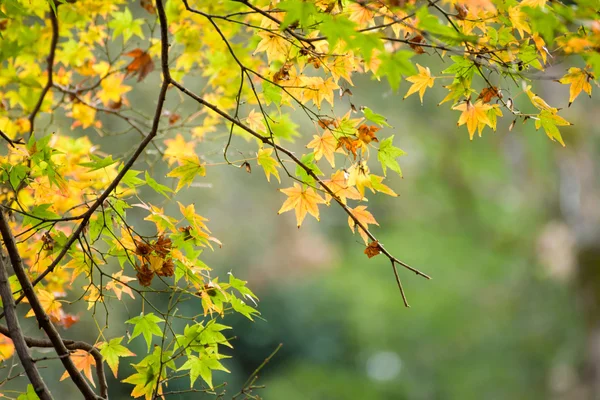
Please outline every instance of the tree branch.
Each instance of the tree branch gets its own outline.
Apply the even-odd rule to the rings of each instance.
[[[0,212],[0,233],[15,273],[23,290],[24,294],[36,316],[39,325],[46,333],[71,378],[83,395],[85,399],[102,399],[93,390],[89,384],[78,370],[73,361],[69,356],[70,352],[63,342],[56,328],[43,308],[39,300],[34,291],[32,283],[29,279],[25,270],[6,217],[3,212]]]
[[[13,342],[16,352],[28,378],[32,385],[36,394],[43,400],[52,400],[53,398],[41,376],[30,354],[17,317],[15,308],[16,308],[8,279],[8,274],[6,268],[4,254],[0,258],[0,293],[7,320],[8,328],[4,327],[0,330],[1,333],[11,338]]]
[[[108,387],[104,370],[103,362],[103,358],[99,350],[95,347],[85,342],[66,339],[63,339],[63,344],[70,350],[83,350],[91,354],[94,358],[96,362],[96,372],[102,397],[108,398]],[[23,336],[25,342],[28,347],[45,348],[50,348],[55,347],[49,339],[39,338],[34,338],[27,336]],[[4,335],[12,338],[11,333],[7,327],[0,325],[0,333]]]

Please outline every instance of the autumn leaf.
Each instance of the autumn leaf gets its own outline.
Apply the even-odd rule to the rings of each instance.
[[[340,148],[344,148],[352,153],[354,157],[355,160],[357,156],[357,149],[360,147],[361,143],[359,140],[353,140],[352,138],[343,136],[345,137],[343,137],[339,138],[337,146],[336,145],[336,150]]]
[[[358,128],[358,138],[366,145],[367,145],[373,141],[377,142],[379,141],[377,137],[375,135],[376,132],[380,130],[380,128],[375,126],[369,126],[365,124],[361,124]]]
[[[349,216],[348,221],[349,226],[353,233],[355,232],[355,227],[366,244],[370,243],[369,242],[369,237],[365,231],[358,226],[355,220],[359,221],[367,230],[369,224],[379,225],[373,216],[370,212],[366,210],[367,206],[358,206],[354,209],[350,208],[350,209],[355,219],[354,219]]]
[[[327,186],[333,193],[335,195],[346,205],[346,199],[361,200],[363,197],[354,186],[349,185],[348,180],[344,171],[340,170],[331,175],[331,179],[323,181]],[[326,193],[326,200],[329,201],[331,197],[330,193]]]
[[[154,70],[154,64],[150,55],[146,52],[139,48],[138,48],[124,54],[126,56],[133,57],[133,61],[126,67],[127,72],[126,77],[138,75],[138,82],[142,81],[148,74]]]
[[[286,189],[280,189],[280,191],[288,196],[284,203],[278,212],[280,214],[294,209],[296,216],[298,229],[300,227],[307,213],[309,213],[319,221],[319,215],[318,204],[326,204],[325,200],[315,192],[315,190],[309,187],[304,189],[300,184],[294,182],[294,186]]]
[[[322,136],[313,135],[313,140],[307,144],[306,148],[314,148],[315,160],[320,160],[324,156],[332,167],[335,167],[334,153],[337,147],[338,142],[331,132],[330,130],[326,129]]]
[[[416,64],[419,71],[418,75],[414,75],[406,78],[406,80],[413,83],[409,89],[404,97],[404,100],[411,95],[418,92],[420,97],[421,102],[423,105],[423,97],[427,88],[432,88],[434,84],[435,78],[431,76],[429,67],[425,67],[425,68],[418,64]]]
[[[84,350],[80,349],[76,349],[70,355],[77,370],[82,371],[91,384],[95,387],[95,384],[93,379],[91,367],[96,365],[96,361],[94,357],[88,352]],[[61,377],[60,380],[61,381],[69,377],[69,374],[66,370]]]
[[[41,289],[36,290],[36,294],[44,311],[48,314],[52,321],[57,322],[61,320],[61,314],[62,304],[55,298],[54,294],[48,291]],[[31,317],[36,316],[32,308],[26,315],[26,317]]]
[[[192,158],[196,156],[195,148],[196,142],[192,140],[193,141],[186,141],[182,134],[177,134],[174,138],[165,140],[166,149],[163,153],[163,158],[168,161],[169,166],[176,162],[182,163],[181,159]]]
[[[133,300],[134,296],[131,288],[128,286],[126,286],[128,282],[136,280],[135,278],[123,275],[123,271],[119,271],[111,275],[113,279],[107,283],[105,288],[114,292],[118,300],[120,301],[123,293],[128,294]]]
[[[558,112],[558,109],[554,108],[547,104],[545,100],[535,94],[531,91],[531,86],[527,86],[525,90],[525,92],[529,98],[531,102],[536,108],[554,113]]]
[[[131,86],[123,85],[123,81],[124,77],[120,74],[112,74],[102,80],[100,85],[102,89],[97,93],[97,97],[101,100],[104,105],[107,106],[115,107],[115,104],[122,103],[122,96],[131,90]]]
[[[370,171],[368,166],[365,161],[361,161],[351,166],[348,170],[349,177],[348,178],[348,184],[352,186],[356,186],[360,194],[360,195],[364,197],[365,188],[372,188],[372,185],[370,177]]]
[[[179,180],[176,191],[178,191],[185,186],[190,186],[195,178],[199,176],[205,176],[206,174],[205,164],[201,162],[197,156],[193,156],[195,157],[184,158],[179,161],[183,164],[175,168],[166,175],[169,177],[178,178]]]
[[[567,74],[558,81],[563,84],[570,84],[569,107],[581,92],[582,90],[588,94],[591,98],[591,91],[592,87],[590,83],[590,80],[594,79],[592,74],[585,70],[579,68],[573,67],[569,69]]]
[[[102,342],[97,345],[103,358],[107,363],[113,373],[115,378],[118,376],[119,357],[131,357],[136,355],[127,348],[121,344],[123,337],[112,338],[109,342]]]
[[[378,241],[374,241],[370,243],[369,244],[364,251],[364,255],[365,254],[370,258],[376,256],[381,253],[381,249]]]
[[[460,126],[466,123],[471,141],[480,123],[487,125],[492,125],[488,117],[487,112],[491,107],[490,105],[486,104],[479,100],[475,104],[471,104],[471,102],[467,101],[452,108],[455,110],[462,111],[462,113],[457,124],[459,126]],[[479,135],[481,136],[481,131]]]
[[[8,337],[4,335],[0,334],[0,361],[4,361],[10,358],[14,353],[14,346],[12,340]]]
[[[483,88],[479,95],[477,99],[481,99],[483,103],[489,103],[494,97],[498,97],[499,99],[503,98],[497,87],[493,86],[491,87],[487,87]]]
[[[274,150],[273,148],[267,149],[263,149],[258,150],[257,156],[257,160],[258,164],[262,167],[265,173],[267,179],[270,183],[270,176],[272,175],[276,177],[279,182],[281,182],[278,170],[277,168],[279,164],[275,158],[271,156]]]

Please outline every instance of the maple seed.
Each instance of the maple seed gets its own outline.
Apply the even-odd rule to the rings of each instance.
[[[373,241],[368,245],[364,251],[364,255],[365,254],[370,258],[376,256],[381,253],[381,248],[378,241]]]

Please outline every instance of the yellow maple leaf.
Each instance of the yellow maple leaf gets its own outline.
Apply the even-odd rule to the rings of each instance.
[[[246,124],[253,130],[257,132],[265,132],[266,130],[265,124],[264,121],[265,118],[263,114],[259,112],[257,112],[253,108],[246,119]]]
[[[366,210],[367,206],[357,206],[355,209],[350,208],[353,216],[368,229],[369,224],[379,225],[373,216],[370,212]],[[365,231],[359,227],[357,225],[354,219],[349,216],[348,221],[349,226],[353,233],[355,232],[355,227],[357,227],[360,235],[366,244],[370,243],[369,242],[369,237]]]
[[[311,100],[320,109],[323,100],[327,101],[332,107],[334,102],[334,91],[338,89],[339,87],[331,77],[326,80],[320,77],[304,77],[306,90],[303,91],[303,95],[302,97],[305,103]]]
[[[194,149],[195,145],[195,141],[186,141],[181,134],[177,134],[174,139],[168,139],[164,141],[164,142],[167,147],[164,153],[163,158],[167,160],[169,166],[170,166],[177,161],[180,165],[184,159],[195,158],[196,154]]]
[[[319,215],[318,204],[326,204],[325,200],[319,195],[318,195],[314,189],[310,188],[303,189],[302,185],[294,182],[294,186],[286,189],[280,189],[280,191],[288,196],[278,213],[279,214],[295,209],[298,229],[300,227],[307,213],[309,213],[319,221]]]
[[[472,104],[468,101],[452,108],[455,110],[462,111],[462,113],[457,124],[459,126],[467,123],[468,132],[472,141],[475,132],[477,129],[480,123],[491,126],[491,123],[487,114],[487,111],[492,108],[489,104],[485,104],[481,101],[478,101],[474,104]],[[481,130],[478,135],[481,136]]]
[[[256,34],[263,39],[258,44],[254,54],[262,52],[266,52],[269,63],[279,60],[285,60],[289,51],[291,44],[281,34],[264,31],[260,31]]]
[[[406,78],[406,80],[413,83],[404,97],[404,99],[417,92],[419,93],[420,99],[423,105],[423,97],[427,87],[432,88],[434,84],[435,77],[431,77],[430,69],[427,67],[423,67],[418,64],[416,64],[420,73]]]
[[[348,178],[348,184],[351,186],[356,186],[360,194],[360,195],[364,197],[365,188],[372,188],[372,183],[371,181],[369,169],[365,161],[363,161],[358,163],[351,166],[348,170],[349,177]]]
[[[576,67],[572,67],[567,71],[569,72],[558,81],[562,84],[571,84],[570,88],[569,107],[580,93],[583,89],[591,98],[591,88],[590,80],[593,79],[593,75],[586,71]]]
[[[78,371],[82,371],[91,384],[95,387],[95,385],[92,374],[91,367],[96,365],[96,362],[94,358],[90,353],[86,351],[81,349],[77,349],[72,352],[70,356],[72,359],[74,364]],[[60,380],[61,381],[69,377],[69,374],[66,370],[61,377]]]
[[[523,0],[520,4],[521,7],[526,6],[534,8],[537,7],[543,7],[546,5],[547,1],[548,0]]]
[[[36,294],[43,309],[47,313],[51,320],[55,322],[61,320],[61,312],[62,304],[55,298],[54,294],[42,289],[36,290]],[[32,308],[26,315],[26,317],[31,317],[36,316]]]
[[[104,106],[108,106],[111,102],[115,103],[119,103],[121,101],[122,95],[130,91],[132,86],[123,85],[123,81],[124,77],[122,74],[113,74],[102,80],[101,85],[102,89],[98,93],[97,95],[104,105]]]
[[[338,144],[337,140],[333,135],[330,130],[324,130],[323,136],[313,135],[313,140],[307,144],[306,148],[314,148],[315,160],[320,160],[324,156],[332,167],[335,167],[335,162],[334,153]]]
[[[349,184],[346,175],[343,170],[339,170],[332,174],[330,180],[325,180],[324,182],[329,188],[342,202],[342,203],[346,204],[346,199],[361,200],[363,196],[359,193],[357,189]],[[331,197],[327,192],[326,196],[326,200],[329,201]]]
[[[519,6],[518,6],[508,8],[508,16],[513,28],[517,30],[522,38],[525,38],[524,33],[531,33],[530,27],[527,21],[527,15],[523,12]]]
[[[549,105],[540,97],[535,94],[531,91],[531,87],[532,86],[528,85],[525,90],[525,91],[531,102],[535,107],[541,110],[549,111],[553,113],[557,113],[558,109],[554,108]]]
[[[101,122],[96,120],[96,109],[93,108],[81,102],[77,102],[73,104],[71,111],[68,115],[75,120],[71,127],[73,128],[80,126],[85,129],[93,125],[97,127],[101,127]],[[85,100],[89,102],[90,96],[88,95]]]
[[[108,290],[112,290],[115,294],[118,300],[120,301],[122,297],[122,293],[128,294],[133,300],[135,298],[131,288],[125,285],[128,282],[137,280],[135,278],[123,275],[123,270],[118,272],[111,275],[114,279],[107,283],[105,288]]]

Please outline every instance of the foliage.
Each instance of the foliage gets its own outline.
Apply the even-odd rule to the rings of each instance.
[[[211,168],[224,164],[252,172],[252,167],[263,169],[266,179],[288,180],[280,190],[286,197],[278,213],[294,210],[299,228],[308,213],[318,220],[322,209],[336,203],[347,215],[350,229],[362,237],[368,259],[380,255],[389,259],[406,306],[397,264],[428,279],[427,275],[400,261],[381,244],[367,226],[379,224],[364,202],[373,194],[398,195],[385,183],[389,171],[402,175],[398,158],[406,153],[394,144],[395,135],[385,116],[365,105],[356,106],[351,89],[358,74],[386,80],[395,92],[407,80],[406,98],[417,92],[422,104],[428,89],[442,86],[449,91],[442,102],[457,112],[457,126],[466,125],[469,136],[497,129],[499,117],[534,125],[554,141],[566,145],[559,127],[571,125],[556,108],[532,91],[531,81],[544,76],[545,69],[563,58],[570,64],[556,84],[570,85],[569,106],[582,91],[590,95],[600,68],[600,21],[589,19],[599,11],[596,0],[578,0],[574,6],[543,0],[387,1],[311,0],[204,2],[197,0],[141,1],[142,8],[122,0],[29,1],[3,0],[1,8],[0,128],[7,148],[0,162],[3,240],[16,277],[2,282],[8,327],[1,332],[16,341],[23,335],[10,318],[11,301],[30,304],[23,316],[36,317],[70,376],[87,399],[98,383],[101,398],[108,396],[102,365],[107,364],[115,376],[132,386],[131,396],[150,398],[168,394],[170,382],[189,376],[190,390],[214,393],[212,371],[225,371],[223,348],[232,346],[222,319],[235,312],[251,320],[257,316],[256,297],[243,281],[231,275],[217,278],[200,258],[205,249],[221,245],[197,210],[202,204],[181,204],[176,196],[210,177]],[[97,318],[98,341],[86,346],[62,339],[55,326],[67,329],[78,321],[68,308],[81,298]],[[125,322],[134,329],[128,337],[108,337],[111,302],[126,302],[141,306],[141,313]],[[94,142],[117,135],[138,141],[134,147],[112,154],[103,153]],[[147,111],[135,93],[160,73],[162,83]],[[44,386],[23,387],[23,398],[50,398]],[[315,125],[312,133],[301,132],[295,120],[299,113]],[[144,197],[151,190],[165,198],[167,207],[151,203]],[[131,356],[134,373],[121,377],[119,364]],[[0,352],[5,360],[12,354],[11,340],[2,336]],[[144,213],[147,224],[142,228],[131,225],[131,213]],[[181,303],[195,303],[196,315],[179,315]],[[443,70],[432,73],[435,65],[423,66],[436,56],[446,62]],[[128,343],[146,343],[144,354],[135,355]],[[38,370],[23,364],[33,384]],[[296,142],[305,147],[301,156],[295,153]],[[216,152],[223,152],[224,162],[214,162]],[[242,393],[254,396],[250,385]],[[69,127],[82,134],[67,135]]]

